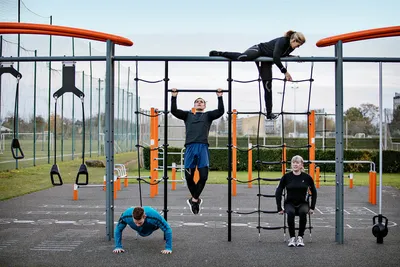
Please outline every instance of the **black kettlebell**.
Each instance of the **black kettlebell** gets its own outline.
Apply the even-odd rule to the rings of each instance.
[[[377,237],[377,243],[382,244],[383,242],[383,238],[387,236],[388,232],[388,219],[384,216],[380,214],[378,215],[373,217],[373,223],[372,232],[375,237]],[[376,223],[376,218],[378,218],[378,223]],[[385,219],[385,223],[383,225],[383,219]]]

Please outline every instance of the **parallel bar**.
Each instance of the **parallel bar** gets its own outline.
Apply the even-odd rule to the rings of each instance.
[[[336,163],[335,161],[336,184],[336,201],[335,222],[336,220],[335,228],[336,232],[335,237],[335,241],[340,244],[343,244],[344,240],[344,220],[343,216],[344,208],[344,182],[343,175],[344,171],[343,164],[344,155],[343,146],[343,50],[342,43],[340,40],[335,46],[335,54],[338,59],[335,65],[335,108],[336,139],[335,148],[335,155]]]
[[[163,61],[202,62],[206,61],[213,62],[231,61],[229,59],[216,57],[192,56],[122,56],[115,56],[114,60],[125,61]],[[41,57],[4,57],[0,58],[0,62],[7,62],[11,61],[16,62],[38,61],[36,62],[50,61],[54,62],[55,61],[106,61],[106,56],[68,56],[64,57],[58,56],[51,57],[47,56]],[[400,58],[392,57],[344,57],[342,62],[387,62],[396,63],[400,62]],[[297,57],[295,58],[291,57],[289,58],[282,58],[281,61],[286,62],[335,62],[337,57]],[[273,62],[272,58],[261,57],[256,59],[258,61]]]

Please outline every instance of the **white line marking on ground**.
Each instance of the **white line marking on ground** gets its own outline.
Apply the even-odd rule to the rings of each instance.
[[[362,207],[365,209],[372,213],[372,214],[377,215],[377,213],[376,213],[370,209],[366,208],[368,207]]]
[[[352,228],[349,224],[345,224],[350,228]]]
[[[322,211],[317,208],[315,208],[320,214],[324,214],[325,213],[321,212]]]
[[[344,209],[344,212],[348,214],[351,214],[349,212]]]

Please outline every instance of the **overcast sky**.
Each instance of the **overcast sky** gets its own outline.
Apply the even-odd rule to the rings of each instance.
[[[180,55],[205,56],[210,50],[243,51],[255,44],[281,36],[288,30],[302,31],[307,39],[306,43],[291,54],[303,56],[334,56],[334,47],[319,48],[314,44],[321,38],[349,32],[374,28],[399,25],[398,13],[400,1],[369,2],[355,0],[324,1],[324,6],[318,0],[300,1],[261,1],[209,0],[197,1],[159,0],[79,1],[24,0],[21,9],[21,22],[48,23],[51,14],[54,24],[82,28],[126,36],[135,43],[132,47],[116,47],[117,55],[137,55],[148,56],[155,55],[176,56]],[[227,88],[227,63],[212,62],[204,63],[184,63],[172,62],[169,68],[170,87],[212,89],[220,87]],[[378,106],[378,90],[379,80],[378,63],[345,63],[344,68],[344,109],[369,102]],[[324,110],[334,113],[334,65],[330,63],[315,63],[310,108]],[[399,36],[344,44],[344,56],[387,57],[400,57],[398,46]],[[233,107],[241,111],[255,111],[259,109],[258,84],[233,84]],[[392,108],[394,93],[400,91],[400,63],[385,64],[383,66],[383,108]],[[284,108],[288,111],[306,111],[308,100],[309,83],[302,83],[295,86],[288,82]],[[33,67],[32,63],[25,63],[21,68],[24,76],[21,82],[21,102],[20,113],[22,117],[32,113],[33,81],[30,73]],[[147,84],[139,83],[139,92],[142,108],[157,107],[163,109],[163,84]],[[1,119],[13,112],[14,102],[15,82],[9,77],[3,76],[1,106]],[[164,64],[159,62],[140,62],[139,67],[139,79],[159,80],[164,78]],[[217,108],[215,94],[181,93],[178,100],[179,108],[190,109],[194,99],[200,95],[207,100],[209,109]],[[257,73],[254,63],[236,62],[233,69],[233,79],[244,80],[257,79]],[[48,37],[21,36],[22,46],[31,50],[37,49],[39,55],[46,55],[48,51]],[[17,21],[17,0],[0,0],[0,21]],[[309,79],[311,63],[290,63],[288,69],[295,80]],[[53,55],[72,55],[72,39],[56,37],[53,44]],[[135,62],[122,62],[120,87],[126,89],[128,68],[131,67],[130,90],[134,89]],[[47,114],[47,93],[45,89],[38,89],[39,114]],[[47,87],[48,79],[45,62],[38,65],[38,84],[43,88]],[[274,111],[280,110],[282,83],[274,80]],[[88,55],[88,40],[75,39],[75,55]],[[104,77],[104,63],[93,63],[93,76]],[[105,54],[104,44],[92,41],[93,55]],[[15,45],[3,43],[3,55],[15,55]],[[53,74],[53,91],[61,87],[61,74]],[[77,70],[89,75],[89,63],[77,63]],[[273,67],[274,77],[284,78],[278,69]],[[15,42],[17,37],[6,34],[5,40]],[[53,63],[53,68],[60,69],[62,63]],[[80,106],[76,105],[76,112],[80,117]],[[23,51],[21,55],[32,55],[32,52]],[[93,99],[93,104],[97,105],[97,99]],[[87,78],[84,87],[89,85]]]

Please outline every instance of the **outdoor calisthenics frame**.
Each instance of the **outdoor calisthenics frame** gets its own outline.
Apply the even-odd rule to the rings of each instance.
[[[14,61],[19,62],[70,61],[106,61],[106,67],[106,151],[106,181],[107,185],[106,196],[106,233],[108,240],[112,239],[114,224],[114,210],[112,186],[114,163],[114,138],[113,134],[114,122],[114,79],[115,61],[160,61],[165,63],[165,87],[164,98],[165,110],[168,110],[168,63],[172,61],[193,62],[219,62],[224,61],[228,63],[228,150],[228,241],[231,241],[231,192],[232,144],[231,140],[232,132],[231,126],[232,114],[231,100],[232,82],[232,61],[221,57],[195,56],[115,56],[115,44],[130,46],[132,42],[125,38],[113,35],[91,31],[67,27],[47,25],[23,23],[0,22],[0,34],[9,33],[17,34],[21,33],[38,34],[55,35],[82,38],[107,42],[106,56],[26,57],[0,57],[0,62]],[[344,200],[343,163],[344,159],[343,144],[343,89],[343,62],[379,62],[379,98],[380,120],[380,145],[382,141],[382,62],[400,63],[400,58],[390,57],[343,57],[343,43],[369,39],[396,36],[400,36],[400,26],[389,27],[356,32],[325,38],[316,43],[320,47],[335,45],[335,57],[317,57],[283,58],[282,61],[325,62],[335,62],[335,111],[336,131],[335,156],[336,190],[335,239],[337,243],[344,244]],[[379,173],[380,177],[379,200],[379,212],[381,216],[382,202],[382,146],[380,146],[379,157]],[[168,146],[164,146],[164,165],[167,165]],[[164,209],[164,217],[168,216],[167,201],[165,194]],[[261,57],[256,60],[272,62],[272,58]],[[164,178],[168,180],[168,169],[164,166]],[[168,140],[167,130],[164,132],[164,140]],[[164,184],[166,194],[168,184]],[[167,122],[167,112],[164,118]]]

